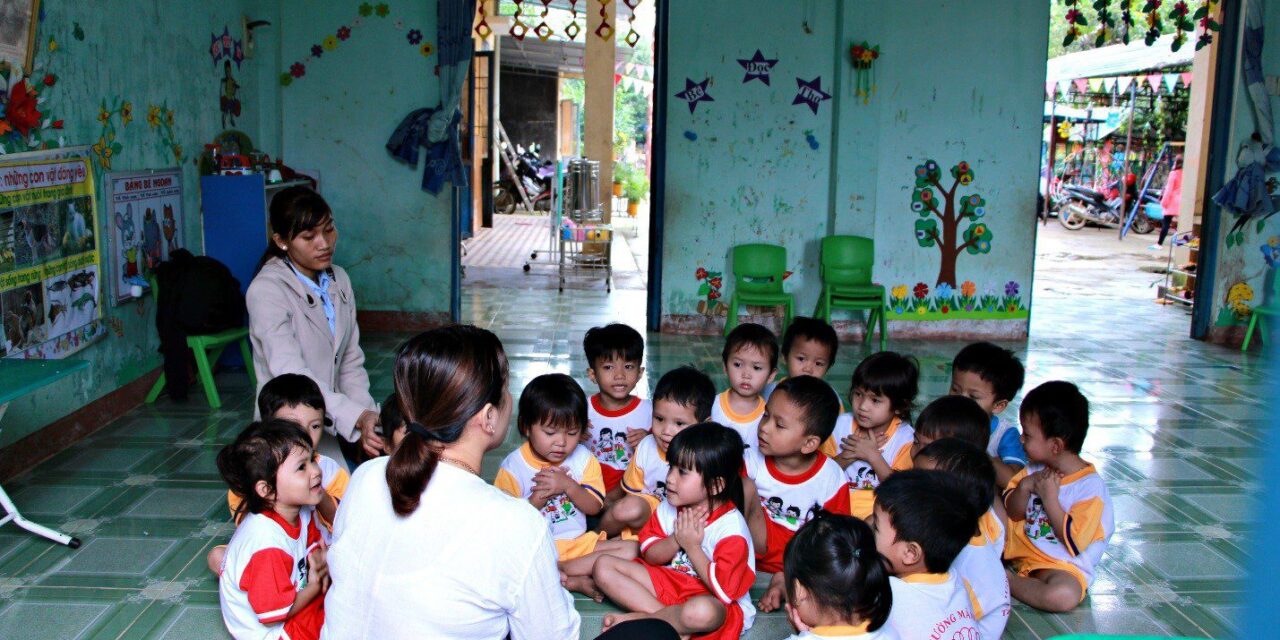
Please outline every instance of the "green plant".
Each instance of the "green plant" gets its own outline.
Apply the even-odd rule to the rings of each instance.
[[[621,184],[625,185],[635,172],[629,163],[615,160],[613,169],[612,180],[613,184]]]
[[[632,171],[632,173],[624,183],[624,194],[629,202],[633,202],[637,203],[642,201],[647,197],[650,185],[649,181],[642,171]]]

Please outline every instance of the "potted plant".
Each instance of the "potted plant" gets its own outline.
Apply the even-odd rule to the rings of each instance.
[[[614,163],[612,187],[612,193],[614,197],[622,197],[624,194],[624,186],[632,174],[633,171],[629,164],[620,161]]]
[[[649,191],[649,182],[643,172],[635,171],[629,177],[624,186],[624,189],[627,200],[627,212],[630,217],[636,217],[639,203],[644,200]]]

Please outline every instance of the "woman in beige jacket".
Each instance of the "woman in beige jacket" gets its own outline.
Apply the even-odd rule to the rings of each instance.
[[[383,443],[375,431],[378,423],[377,405],[371,397],[357,325],[355,299],[347,273],[331,263],[338,236],[330,208],[320,195],[303,186],[287,188],[275,196],[270,206],[271,239],[258,272],[248,288],[247,299],[254,362],[259,388],[273,377],[286,373],[298,373],[312,378],[322,390],[328,414],[333,418],[330,433],[338,436],[346,454],[354,457],[357,442],[368,456],[380,455]]]

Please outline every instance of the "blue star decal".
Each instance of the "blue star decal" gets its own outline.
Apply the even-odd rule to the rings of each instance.
[[[690,113],[694,113],[698,103],[704,101],[709,102],[715,100],[706,91],[709,79],[704,79],[701,83],[696,83],[686,77],[686,89],[674,96],[687,102]]]
[[[831,95],[823,91],[821,87],[821,77],[819,76],[810,81],[804,81],[798,78],[796,79],[797,87],[797,95],[793,100],[792,105],[803,104],[809,107],[815,116],[818,112],[820,103],[827,100],[831,99]]]
[[[761,81],[766,85],[770,85],[770,74],[772,67],[779,61],[776,59],[766,59],[762,54],[761,50],[757,49],[753,57],[749,59],[737,59],[739,63],[746,71],[743,81],[744,84],[757,79]]]

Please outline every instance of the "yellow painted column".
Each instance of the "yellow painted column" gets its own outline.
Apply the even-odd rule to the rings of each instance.
[[[1193,78],[1190,90],[1190,100],[1186,132],[1181,203],[1176,231],[1180,233],[1191,231],[1194,225],[1202,219],[1206,201],[1214,195],[1206,192],[1212,115],[1211,103],[1216,81],[1216,67],[1220,41],[1215,38],[1213,42],[1195,53],[1192,69]],[[1175,248],[1174,259],[1177,265],[1185,264],[1190,258],[1190,249],[1184,246]]]
[[[600,200],[604,210],[604,222],[610,222],[612,199],[608,187],[612,182],[614,123],[614,82],[616,51],[617,4],[620,0],[591,0],[589,6],[587,28],[584,32],[586,39],[585,66],[584,127],[584,153],[587,159],[599,162]],[[596,33],[603,21],[607,21],[609,27]],[[602,18],[600,12],[602,1],[606,16]]]

